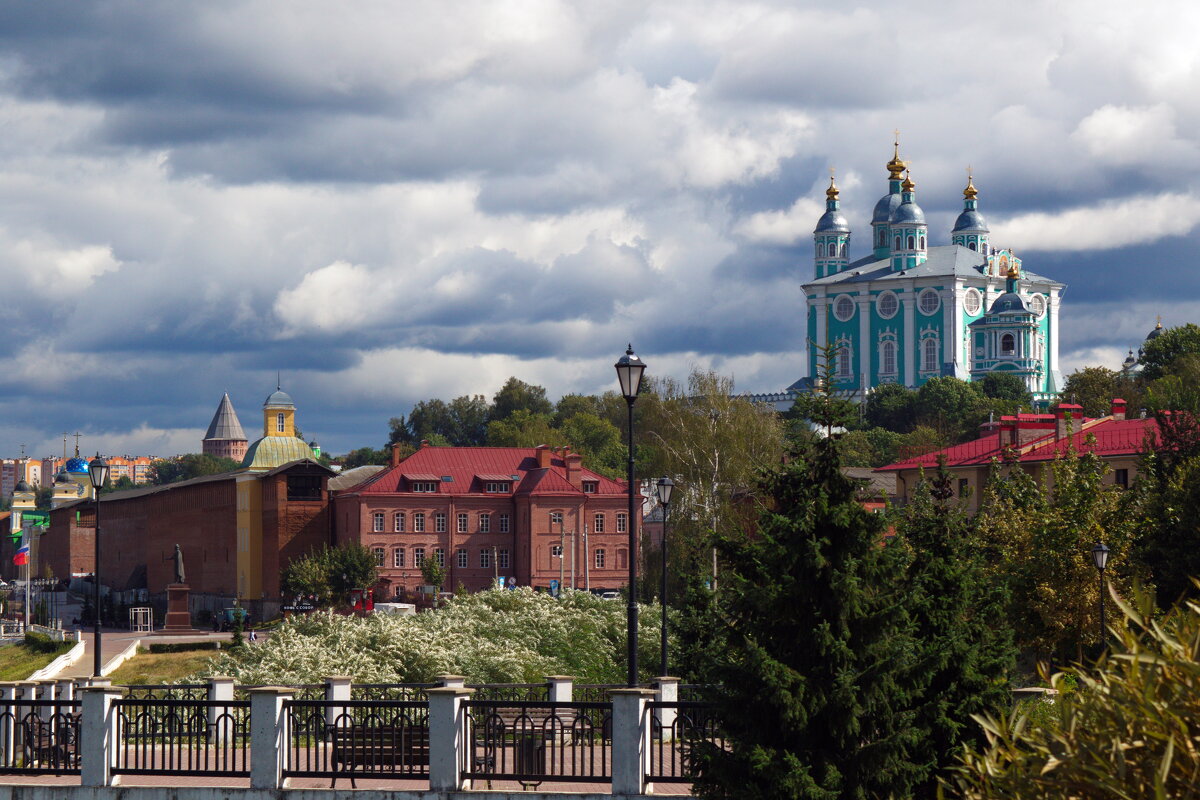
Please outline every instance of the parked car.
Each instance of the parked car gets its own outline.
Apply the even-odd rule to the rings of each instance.
[[[601,593],[600,598],[607,600],[618,600],[622,597],[619,592],[610,590]]]

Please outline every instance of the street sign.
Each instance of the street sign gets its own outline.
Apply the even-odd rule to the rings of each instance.
[[[550,579],[550,593],[552,596],[557,598],[559,594],[559,581],[556,579]]]
[[[507,578],[508,589],[515,589],[517,584],[515,576],[511,576]]]

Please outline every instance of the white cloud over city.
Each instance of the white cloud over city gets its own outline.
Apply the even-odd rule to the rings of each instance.
[[[1016,247],[1031,270],[1065,281],[1063,364],[1112,363],[1154,326],[1195,320],[1200,281],[1190,266],[1199,238],[1200,55],[1191,37],[1200,9],[1178,1],[1139,8],[1115,2],[839,6],[813,2],[308,2],[99,2],[0,2],[0,300],[9,332],[0,345],[0,455],[60,447],[62,431],[83,432],[83,447],[117,452],[194,450],[224,390],[251,431],[278,374],[299,405],[299,425],[334,453],[384,441],[387,421],[423,398],[495,392],[510,374],[546,386],[551,394],[612,388],[612,363],[629,341],[659,373],[682,377],[695,365],[734,374],[739,390],[778,391],[803,374],[803,280],[812,274],[810,234],[834,166],[858,256],[866,252],[869,211],[883,192],[896,127],[936,244],[946,241],[970,164],[995,243]]]

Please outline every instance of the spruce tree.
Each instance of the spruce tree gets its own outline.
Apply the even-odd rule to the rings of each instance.
[[[937,471],[920,482],[897,520],[898,545],[908,549],[907,601],[916,645],[916,676],[920,683],[915,723],[920,733],[912,758],[925,771],[915,796],[934,797],[939,775],[957,761],[965,743],[983,747],[982,728],[970,718],[977,714],[997,714],[1006,708],[1010,700],[1009,675],[1016,662],[1012,631],[1006,616],[1007,594],[1003,586],[986,579],[979,549],[972,544],[971,523],[960,502],[953,500],[952,478],[942,458]]]
[[[856,498],[857,482],[842,475],[836,435],[798,437],[791,461],[763,478],[764,507],[750,536],[740,531],[717,533],[714,538],[724,563],[720,593],[683,631],[702,640],[687,649],[703,677],[717,687],[711,695],[726,738],[726,748],[700,745],[695,752],[700,776],[695,785],[702,796],[712,798],[808,798],[819,799],[907,797],[917,772],[906,756],[915,739],[910,708],[911,644],[906,616],[898,597],[903,581],[902,548],[883,546],[884,524],[879,516],[866,511]],[[844,425],[853,409],[826,391],[808,398],[801,413],[827,434]]]

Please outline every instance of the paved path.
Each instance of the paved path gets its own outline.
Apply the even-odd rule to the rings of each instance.
[[[161,636],[144,633],[134,633],[126,630],[102,628],[101,661],[103,667],[140,638],[144,647],[151,643],[172,643],[206,641],[228,641],[232,635],[228,633],[219,633],[203,632],[197,635],[181,636]],[[79,678],[92,676],[94,665],[94,638],[91,628],[83,631],[85,646],[84,656],[54,677],[58,678]]]

